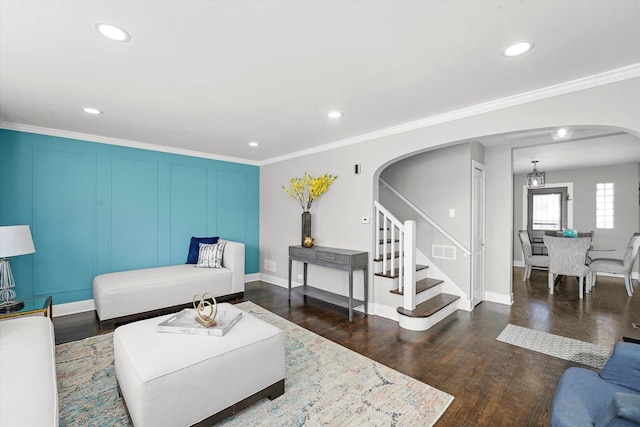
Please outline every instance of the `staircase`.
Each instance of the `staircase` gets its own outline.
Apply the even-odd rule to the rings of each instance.
[[[428,265],[417,265],[415,260],[416,248],[416,240],[415,221],[409,221],[401,222],[380,204],[374,201],[376,212],[376,229],[375,274],[375,285],[390,287],[391,298],[399,304],[397,310],[400,327],[410,330],[419,331],[427,330],[457,310],[460,296],[442,293],[443,281],[428,277]]]

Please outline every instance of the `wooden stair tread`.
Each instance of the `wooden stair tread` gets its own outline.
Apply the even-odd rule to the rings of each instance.
[[[387,239],[386,243],[395,243],[393,242],[397,243],[401,241],[398,239],[393,240],[391,239]],[[379,242],[379,244],[384,244],[385,242],[382,238]]]
[[[393,279],[398,277],[399,275],[399,269],[397,268],[392,271],[389,271],[381,273],[375,273],[376,276],[389,278]],[[416,265],[416,271],[420,271],[429,267],[425,265]]]
[[[388,253],[386,254],[386,258],[387,260],[393,258],[399,258],[399,251],[397,251],[392,254],[393,253]],[[373,261],[375,262],[381,262],[383,261],[383,257],[381,256],[377,258],[374,258]]]
[[[397,312],[406,316],[420,318],[429,317],[446,307],[460,298],[459,296],[442,293],[416,306],[415,310],[406,310],[402,307],[397,307]]]
[[[416,294],[418,294],[434,287],[444,282],[442,280],[429,278],[425,278],[416,282]],[[392,289],[394,290],[389,291],[394,294],[401,295],[405,293],[396,289]]]

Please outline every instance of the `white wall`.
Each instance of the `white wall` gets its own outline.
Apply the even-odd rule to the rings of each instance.
[[[439,149],[432,150],[404,159],[387,167],[381,174],[381,178],[404,196],[466,248],[470,251],[471,221],[471,146],[477,144],[465,143]],[[466,295],[470,295],[470,257],[466,257],[445,237],[418,215],[408,208],[392,193],[382,186],[379,191],[379,201],[398,218],[403,221],[408,219],[415,220],[417,225],[417,248],[429,258],[431,255],[433,244],[453,246],[456,251],[456,260],[430,259],[429,266],[437,265]],[[454,209],[455,213],[453,217],[449,217],[449,209]]]
[[[613,83],[455,120],[318,153],[261,166],[261,271],[264,279],[279,284],[285,284],[287,275],[287,246],[300,243],[300,207],[280,189],[292,176],[302,176],[305,170],[315,175],[327,172],[339,175],[339,179],[312,209],[314,220],[313,233],[318,245],[373,251],[373,227],[359,222],[362,216],[372,216],[372,204],[377,195],[377,176],[386,166],[412,154],[459,141],[470,141],[478,137],[502,133],[566,125],[596,125],[618,127],[640,137],[640,77]],[[511,148],[496,146],[485,150],[487,211],[486,216],[486,267],[485,286],[487,299],[507,303],[511,302],[511,270],[513,225]],[[310,282],[346,294],[346,273],[320,268],[310,268]],[[274,273],[264,271],[264,258],[276,261],[278,270]],[[354,176],[352,169],[355,163],[362,164],[362,174]]]

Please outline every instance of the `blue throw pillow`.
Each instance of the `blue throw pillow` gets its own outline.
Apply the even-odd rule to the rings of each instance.
[[[187,261],[186,264],[197,264],[198,260],[199,252],[199,247],[200,243],[209,244],[213,244],[218,243],[219,237],[191,237]]]

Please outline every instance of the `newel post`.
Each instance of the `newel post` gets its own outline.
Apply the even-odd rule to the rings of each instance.
[[[399,279],[403,281],[403,287],[404,299],[403,306],[405,310],[414,310],[416,306],[416,226],[416,222],[411,220],[404,221],[404,248],[401,249],[404,251],[404,276]]]

